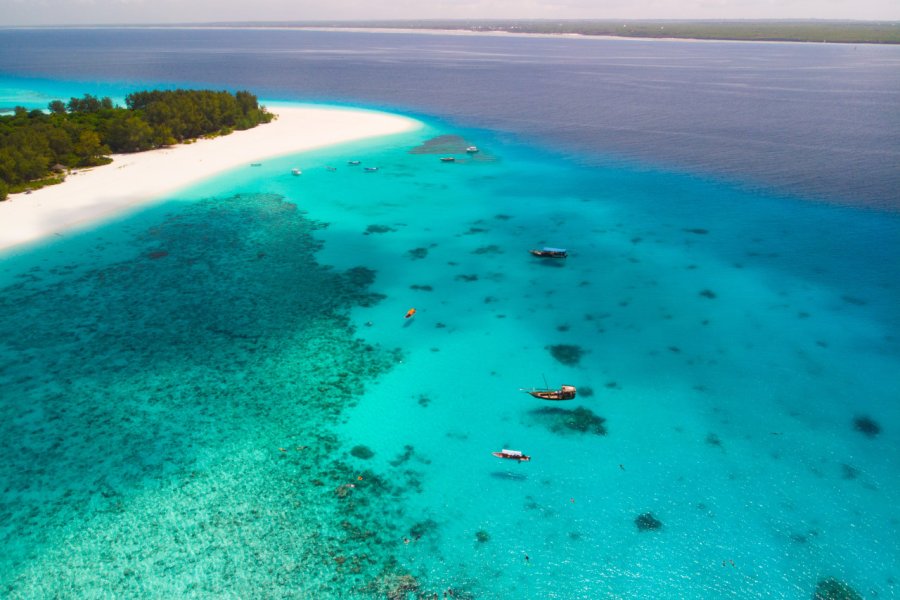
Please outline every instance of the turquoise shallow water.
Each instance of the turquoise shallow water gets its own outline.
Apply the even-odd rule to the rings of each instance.
[[[898,217],[753,194],[697,177],[614,165],[592,169],[476,131],[458,131],[436,124],[409,134],[248,165],[121,220],[9,256],[0,265],[0,362],[2,469],[0,589],[14,598],[126,595],[216,597],[414,597],[414,593],[493,598],[702,597],[810,597],[819,579],[836,576],[869,598],[897,596],[898,548],[899,265],[883,257],[900,242]],[[544,384],[578,385],[579,397],[570,403],[543,404],[518,390]],[[538,261],[526,251],[543,244],[570,248],[566,261]],[[509,464],[490,455],[505,446],[532,454],[528,464]],[[482,152],[447,165],[437,158],[475,143]],[[635,519],[650,512],[662,526],[640,531]]]

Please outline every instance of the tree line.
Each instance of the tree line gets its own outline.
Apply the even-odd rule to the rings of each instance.
[[[12,115],[0,116],[0,200],[4,200],[9,192],[21,191],[62,180],[64,171],[72,168],[95,166],[111,162],[108,154],[138,152],[172,145],[205,136],[228,134],[235,130],[244,130],[272,120],[274,116],[259,104],[256,96],[247,91],[180,90],[140,91],[125,96],[126,107],[116,106],[109,97],[99,98],[88,94],[80,98],[72,98],[66,103],[60,100],[50,101],[47,112],[16,107]]]

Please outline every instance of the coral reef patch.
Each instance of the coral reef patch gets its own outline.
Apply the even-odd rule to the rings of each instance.
[[[374,456],[374,452],[371,449],[364,445],[356,445],[351,449],[350,454],[355,457],[366,460],[371,458]]]
[[[853,423],[854,430],[864,435],[869,438],[875,438],[881,431],[881,427],[875,420],[868,416],[862,415],[854,418]]]
[[[427,140],[420,145],[409,150],[409,154],[460,154],[465,152],[466,148],[471,145],[462,136],[450,134],[436,136],[436,137]]]
[[[607,429],[605,425],[606,419],[594,413],[589,409],[582,407],[571,409],[565,409],[551,406],[547,406],[529,411],[531,417],[545,426],[552,432],[562,434],[590,434],[602,436],[607,434]]]
[[[850,586],[844,582],[832,577],[829,577],[818,581],[813,596],[813,600],[863,600],[862,595],[857,592]]]
[[[125,223],[129,235],[112,254],[100,235],[96,247],[80,250],[87,266],[0,289],[0,310],[7,314],[27,305],[31,324],[25,331],[8,319],[0,321],[0,337],[13,356],[0,369],[6,391],[13,384],[31,406],[1,404],[0,434],[6,441],[0,475],[17,505],[0,536],[6,560],[23,564],[15,580],[5,581],[4,596],[31,597],[38,585],[46,596],[100,597],[114,590],[123,597],[144,597],[149,589],[166,589],[172,597],[241,595],[336,597],[358,594],[378,580],[386,590],[427,590],[422,578],[408,580],[395,555],[402,546],[400,524],[422,516],[396,514],[398,501],[421,489],[421,476],[409,469],[383,476],[335,458],[370,457],[371,448],[344,448],[331,430],[373,379],[391,369],[401,355],[357,339],[349,314],[354,307],[372,305],[382,297],[368,291],[376,273],[367,267],[339,271],[318,263],[315,231],[324,227],[276,195],[248,194],[163,207],[152,216]],[[255,550],[222,555],[222,539],[240,539]],[[92,564],[73,585],[72,566],[81,560]],[[147,260],[147,254],[163,247],[170,254],[163,260]],[[40,406],[41,419],[30,416]]]
[[[553,357],[562,364],[570,366],[578,365],[586,351],[577,345],[567,344],[552,345],[547,347]]]
[[[658,530],[663,527],[663,523],[654,516],[651,512],[641,514],[635,518],[635,525],[639,531],[649,531]]]

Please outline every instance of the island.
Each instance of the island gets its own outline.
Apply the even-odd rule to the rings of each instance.
[[[108,102],[99,98],[100,108],[96,113],[74,114],[66,107],[67,117],[52,111],[43,115],[20,110],[11,119],[34,118],[36,123],[57,119],[67,128],[79,131],[76,141],[93,150],[82,154],[70,153],[71,161],[62,153],[41,159],[37,164],[50,170],[56,165],[58,173],[47,175],[46,179],[65,179],[65,183],[37,188],[41,179],[31,181],[26,185],[34,188],[22,193],[10,193],[8,200],[0,202],[0,253],[27,251],[30,245],[71,230],[89,227],[146,204],[166,200],[190,186],[221,173],[240,168],[253,168],[268,176],[293,177],[289,169],[272,173],[266,159],[306,152],[329,146],[413,131],[424,125],[418,120],[395,114],[357,108],[291,103],[271,103],[260,116],[260,126],[223,135],[230,129],[229,125],[192,140],[185,133],[182,139],[191,143],[179,143],[175,128],[170,139],[157,137],[136,123],[126,124],[125,131],[143,131],[148,136],[122,136],[136,145],[121,148],[137,148],[136,140],[149,140],[150,150],[104,154],[105,133],[90,129],[78,130],[75,123],[80,120],[100,122],[100,113],[110,110]],[[57,133],[50,143],[64,144],[67,140]],[[81,161],[93,162],[97,165],[69,167]],[[140,95],[136,107],[149,97]],[[136,111],[130,110],[126,115],[136,119]],[[88,98],[89,107],[97,107],[93,99]],[[68,160],[58,166],[52,160]],[[35,168],[35,177],[45,172]],[[44,131],[55,130],[44,123]]]
[[[140,152],[170,146],[203,137],[225,135],[235,130],[245,130],[271,121],[274,116],[258,104],[257,97],[246,90],[237,92],[177,89],[134,92],[125,98],[126,107],[115,106],[110,98],[98,98],[89,94],[67,101],[55,100],[49,103],[47,111],[16,108],[13,115],[0,116],[0,201],[5,200],[9,193],[31,190],[63,181],[66,172],[74,168],[98,166],[112,161],[108,154]]]
[[[710,40],[814,42],[868,44],[900,44],[900,22],[894,21],[797,20],[747,19],[725,20],[543,19],[482,19],[474,20],[452,19],[435,19],[431,20],[391,20],[246,23],[231,23],[230,26],[284,27],[305,28],[428,31],[444,31],[476,33],[586,36]]]

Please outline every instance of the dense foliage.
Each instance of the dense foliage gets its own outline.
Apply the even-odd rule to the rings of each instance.
[[[226,134],[234,130],[249,129],[274,117],[258,104],[256,96],[244,90],[233,94],[223,91],[193,90],[138,91],[126,97],[126,107],[115,106],[110,99],[86,95],[82,98],[71,98],[67,104],[58,99],[49,103],[47,112],[16,107],[14,115],[0,116],[0,200],[5,199],[7,193],[59,180],[54,174],[70,168],[92,166],[109,163],[108,154],[144,151],[174,144],[203,136]]]

